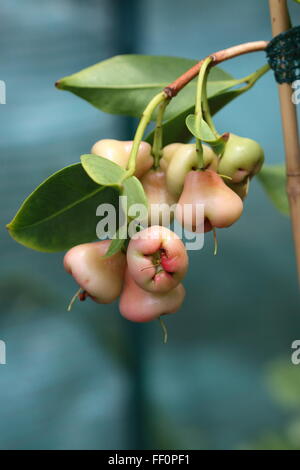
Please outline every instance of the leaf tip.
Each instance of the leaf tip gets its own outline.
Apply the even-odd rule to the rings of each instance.
[[[58,89],[62,89],[64,88],[63,84],[63,80],[61,79],[59,80],[57,80],[54,85],[56,85],[54,86]]]

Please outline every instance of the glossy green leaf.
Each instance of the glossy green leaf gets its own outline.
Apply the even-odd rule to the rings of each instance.
[[[232,101],[247,91],[249,91],[244,86],[243,88],[232,90],[225,91],[212,97],[209,101],[209,103],[211,115],[214,115]]]
[[[197,138],[204,142],[209,144],[215,152],[215,153],[219,155],[223,153],[225,148],[226,142],[229,139],[222,135],[216,139],[216,137],[211,129],[204,119],[201,119],[199,129],[197,129],[195,115],[191,113],[186,119],[186,125],[192,135]]]
[[[214,133],[212,131],[209,126],[204,119],[201,119],[199,127],[199,129],[197,129],[195,116],[194,114],[190,114],[186,119],[186,124],[189,130],[193,136],[197,138],[206,142],[212,142],[216,140]]]
[[[81,162],[84,169],[90,178],[95,182],[100,185],[107,186],[114,186],[119,187],[122,179],[125,173],[125,170],[115,163],[103,157],[92,154],[86,154],[81,156]]]
[[[276,208],[282,213],[289,216],[289,208],[288,199],[286,191],[286,173],[284,165],[265,165],[257,176],[258,179],[266,193],[272,201]]]
[[[96,240],[96,226],[100,219],[96,214],[97,207],[102,203],[112,203],[117,210],[119,193],[112,188],[100,186],[91,180],[85,172],[80,164],[75,164],[58,171],[43,182],[24,202],[14,218],[7,227],[11,236],[18,242],[30,248],[41,251],[52,252],[64,250],[78,244]]]
[[[131,206],[136,204],[143,205],[147,211],[148,207],[148,202],[142,185],[140,181],[134,176],[132,176],[124,181],[123,185],[124,189],[123,188],[122,196],[126,196],[126,200],[127,214],[130,210]]]
[[[103,111],[114,114],[119,114],[140,117],[149,101],[165,87],[198,62],[194,60],[173,57],[138,55],[119,55],[84,69],[79,72],[61,79],[56,84],[58,88],[70,91]],[[195,97],[195,79],[181,91],[176,98],[172,100],[166,111],[165,118],[169,119],[176,116],[185,109],[193,105]],[[215,66],[210,72],[208,84],[208,98],[235,85],[235,81],[232,76]]]

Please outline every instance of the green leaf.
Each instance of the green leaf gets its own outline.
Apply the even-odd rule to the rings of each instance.
[[[194,60],[172,57],[137,55],[120,55],[94,65],[74,74],[59,80],[56,84],[58,88],[70,91],[105,112],[140,117],[149,101],[160,91],[188,69],[198,62]],[[191,136],[185,124],[186,117],[194,111],[195,91],[196,80],[192,80],[171,102],[166,110],[165,117],[163,140],[164,145],[177,141],[188,142]],[[208,82],[208,98],[212,115],[218,111],[248,89],[226,91],[241,83],[229,74],[217,67],[213,67],[209,73]],[[153,131],[145,138],[149,143],[153,143]]]
[[[84,169],[90,178],[99,185],[120,187],[121,181],[125,173],[125,170],[115,163],[103,157],[92,154],[86,154],[81,156],[81,162]]]
[[[285,215],[289,215],[289,208],[288,199],[286,191],[286,173],[284,165],[265,165],[257,176],[257,177],[263,188],[275,206],[281,213]]]
[[[209,103],[211,115],[214,115],[233,100],[247,91],[246,87],[234,90],[230,90],[222,92],[212,97],[209,101]]]
[[[127,213],[128,215],[131,206],[137,204],[145,206],[146,210],[148,210],[148,202],[142,185],[140,181],[134,176],[132,176],[124,181],[123,185],[124,189],[123,188],[122,196],[126,196],[127,200],[126,199]]]
[[[203,118],[201,119],[199,129],[196,128],[196,118],[194,114],[190,114],[186,119],[186,125],[189,130],[193,136],[199,139],[204,142],[208,143],[213,149],[215,153],[219,155],[223,153],[225,148],[226,142],[229,138],[225,138],[225,134],[217,138],[210,127]]]
[[[193,136],[197,138],[206,142],[212,142],[216,140],[215,136],[209,126],[204,119],[201,119],[199,129],[196,128],[196,121],[195,116],[194,114],[190,114],[186,119],[186,124],[189,130]]]
[[[55,84],[58,88],[70,91],[103,111],[114,114],[119,114],[140,117],[149,101],[165,87],[198,62],[188,59],[172,57],[139,55],[119,55],[84,69],[79,72],[61,79]],[[171,102],[166,111],[165,118],[169,119],[176,116],[185,109],[193,105],[195,97],[195,79],[184,88],[176,98]],[[235,85],[235,81],[232,76],[215,66],[209,74],[208,89],[208,97],[213,96],[223,90],[228,89]]]
[[[64,250],[78,244],[96,240],[96,226],[100,219],[96,215],[96,209],[100,203],[112,203],[117,211],[119,192],[111,188],[106,188],[95,183],[87,176],[80,163],[62,169],[45,180],[24,202],[14,218],[7,227],[11,236],[18,242],[28,247],[39,251],[52,252]]]

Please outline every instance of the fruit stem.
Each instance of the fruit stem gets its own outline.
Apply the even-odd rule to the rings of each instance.
[[[219,176],[224,179],[228,179],[228,180],[232,181],[232,177],[230,177],[230,176],[219,173],[218,174]]]
[[[212,141],[210,144],[214,151],[221,158],[225,150],[227,141],[230,134],[226,133],[221,136],[216,129],[211,115],[207,93],[207,82],[209,70],[206,72],[205,82],[203,85],[202,105],[203,107],[203,115],[206,122],[210,128],[216,140],[214,143]],[[252,88],[258,79],[270,70],[270,65],[266,64],[253,73],[249,75],[238,80],[235,85],[237,85],[245,83],[245,86],[233,90],[233,93],[240,95]]]
[[[203,89],[206,85],[206,81],[207,71],[209,66],[213,59],[210,55],[204,60],[199,72],[197,84],[196,94],[195,113],[195,124],[196,130],[200,130],[201,126],[201,122],[203,117],[202,112],[202,105]],[[203,154],[203,149],[201,141],[199,138],[196,138],[196,150],[198,158],[198,169],[202,169],[204,165]]]
[[[151,119],[153,112],[159,104],[163,102],[168,99],[167,94],[163,91],[154,96],[154,97],[148,104],[145,109],[143,113],[138,126],[134,137],[133,144],[130,155],[127,167],[125,174],[122,179],[124,180],[130,177],[134,174],[136,167],[136,159],[140,144],[144,134],[145,130],[149,123]]]
[[[167,328],[162,318],[161,317],[160,315],[158,319],[163,333],[163,344],[167,344],[168,338],[168,333]]]
[[[68,313],[70,311],[71,311],[73,305],[76,300],[80,298],[79,297],[83,290],[81,289],[83,288],[79,288],[76,292],[71,299],[67,308]]]
[[[154,157],[154,167],[155,169],[159,167],[159,162],[162,155],[163,137],[163,119],[165,111],[166,108],[170,101],[169,97],[168,99],[166,99],[159,105],[158,112],[154,134],[153,144],[152,149],[152,154]]]
[[[221,138],[216,129],[213,121],[212,118],[209,105],[207,91],[207,84],[209,72],[209,67],[207,67],[205,75],[203,80],[202,93],[202,97],[201,99],[203,111],[203,116],[205,120],[209,126],[216,139],[217,139]]]
[[[207,67],[203,82],[201,103],[202,102],[203,117],[210,128],[216,139],[220,141],[221,140],[221,136],[216,129],[211,115],[208,98],[207,91],[207,83],[209,72],[209,67]],[[266,64],[253,73],[237,81],[236,85],[245,83],[246,85],[240,89],[240,94],[250,89],[260,77],[266,73],[271,67],[267,64]],[[227,142],[223,142],[223,148],[220,155],[222,155],[225,149],[226,143]]]
[[[214,243],[214,256],[216,256],[218,252],[218,243],[216,229],[217,228],[213,227],[213,231]]]

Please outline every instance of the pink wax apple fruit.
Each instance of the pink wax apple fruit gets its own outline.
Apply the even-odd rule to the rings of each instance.
[[[159,226],[151,226],[134,235],[129,243],[127,251],[127,259],[128,271],[138,286],[149,292],[160,293],[165,293],[175,288],[184,277],[187,271],[188,265],[188,256],[184,244],[176,234],[165,227]]]
[[[141,178],[141,182],[148,200],[149,209],[148,212],[148,225],[168,225],[171,223],[174,216],[174,211],[169,210],[176,202],[175,198],[170,194],[166,186],[166,176],[164,171],[160,168],[155,170],[151,169]]]
[[[105,304],[113,302],[120,294],[123,286],[126,263],[126,255],[120,252],[108,257],[104,257],[108,249],[111,242],[110,240],[96,242],[78,245],[70,249],[66,254],[64,258],[64,266],[67,272],[72,275],[81,288],[96,302]]]
[[[122,167],[124,169],[126,169],[130,155],[131,149],[132,149],[133,141],[121,141],[113,139],[103,139],[96,142],[91,149],[91,153],[102,157],[108,159]],[[137,155],[135,177],[141,178],[153,165],[153,158],[151,154],[151,147],[149,143],[142,141],[140,144],[139,149]]]
[[[220,175],[211,170],[201,171],[190,171],[185,178],[184,188],[176,208],[175,217],[187,230],[197,232],[203,231],[207,232],[211,230],[215,227],[220,228],[228,227],[238,220],[242,213],[243,209],[243,203],[240,197],[226,185]],[[202,207],[203,220],[197,220],[197,211]]]
[[[178,310],[183,302],[185,295],[185,290],[182,284],[178,284],[175,288],[165,293],[160,293],[148,292],[138,286],[130,274],[128,270],[126,271],[124,287],[120,299],[119,309],[122,316],[128,320],[135,322],[148,322],[156,319],[163,315],[174,313]]]

